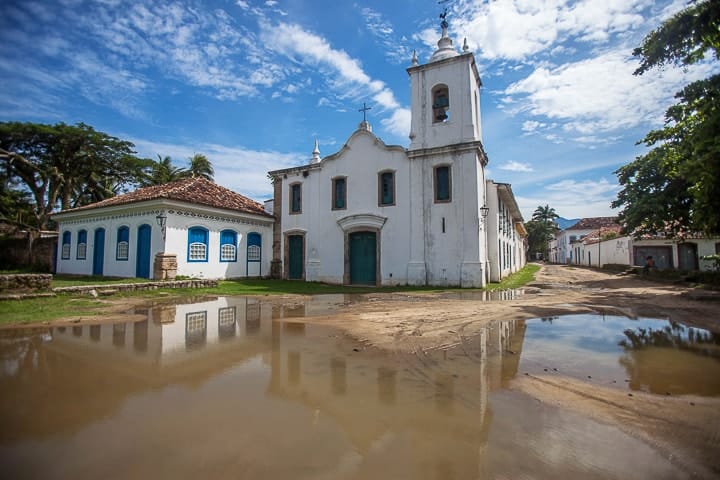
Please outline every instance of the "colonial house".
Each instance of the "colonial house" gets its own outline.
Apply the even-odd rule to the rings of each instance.
[[[176,275],[203,278],[225,278],[265,276],[269,274],[273,219],[261,204],[203,178],[197,177],[158,186],[148,187],[82,207],[66,210],[53,215],[53,219],[58,223],[59,238],[56,273],[152,278],[156,255],[176,261]]]
[[[484,177],[487,160],[481,137],[480,99],[481,82],[473,54],[464,45],[462,53],[455,51],[444,24],[437,49],[426,64],[420,64],[414,55],[408,71],[411,87],[411,127],[409,148],[386,144],[373,134],[371,125],[365,119],[338,152],[322,158],[317,145],[308,164],[269,172],[274,184],[273,208],[276,220],[273,247],[273,274],[283,278],[353,285],[392,285],[396,284],[481,287],[491,280],[496,281],[524,265],[525,232],[520,226],[522,218],[509,185],[491,182]]]
[[[585,236],[596,230],[604,230],[620,229],[616,217],[590,217],[581,219],[571,226],[563,230],[556,233],[550,243],[550,261],[554,263],[581,264],[587,264],[587,259],[580,254],[580,247]]]

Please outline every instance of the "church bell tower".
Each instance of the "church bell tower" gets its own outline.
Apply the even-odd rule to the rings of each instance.
[[[487,160],[482,144],[480,110],[480,89],[482,85],[473,54],[469,50],[465,41],[461,52],[456,51],[449,37],[445,11],[440,17],[442,30],[437,49],[425,64],[420,64],[415,53],[408,71],[411,82],[411,142],[407,152],[410,164],[412,192],[411,197],[411,259],[408,265],[408,283],[436,285],[455,285],[474,288],[483,287],[488,279],[487,238],[483,215],[486,210],[485,167]]]
[[[447,31],[447,23],[443,17],[441,37],[437,44],[438,48],[426,64],[419,64],[416,55],[413,55],[412,65],[407,71],[411,80],[411,117],[410,150],[422,149],[469,142],[481,141],[480,96],[481,80],[477,70],[474,56],[468,49],[466,40],[461,54],[454,49]]]

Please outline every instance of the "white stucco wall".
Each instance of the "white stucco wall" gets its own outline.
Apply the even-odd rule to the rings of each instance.
[[[163,251],[163,243],[162,234],[155,218],[158,212],[153,209],[143,209],[137,211],[107,212],[87,212],[85,216],[62,220],[58,219],[59,239],[56,272],[60,274],[69,274],[92,275],[93,269],[93,257],[96,247],[94,242],[96,229],[105,228],[104,256],[103,275],[118,277],[136,277],[137,242],[138,228],[145,223],[151,227],[151,248],[150,271],[152,275],[152,263],[155,253]],[[129,248],[127,260],[117,260],[116,255],[118,229],[124,226],[129,227]],[[85,259],[77,259],[78,236],[81,230],[87,230],[87,247]],[[66,230],[71,232],[71,238],[70,259],[62,259],[62,250],[63,234]]]
[[[178,264],[177,275],[200,278],[232,278],[248,276],[269,276],[272,254],[272,218],[251,215],[170,201],[157,201],[151,204],[130,205],[65,213],[55,216],[59,226],[59,240],[56,273],[92,275],[93,271],[93,257],[95,250],[94,233],[97,228],[105,228],[103,276],[136,277],[136,267],[138,228],[145,223],[151,227],[151,240],[149,273],[152,278],[155,254],[162,252],[176,255]],[[188,262],[188,229],[192,227],[201,227],[208,230],[208,260],[204,262]],[[237,259],[233,262],[220,262],[220,231],[228,229],[237,233]],[[247,263],[247,235],[252,232],[260,233],[262,242],[261,262]],[[129,255],[127,260],[117,260],[116,255],[118,229],[124,226],[129,228]],[[78,232],[84,229],[88,232],[87,252],[85,260],[77,258]],[[71,231],[71,259],[62,259],[62,244],[64,231]],[[161,212],[167,217],[165,240],[155,217]]]

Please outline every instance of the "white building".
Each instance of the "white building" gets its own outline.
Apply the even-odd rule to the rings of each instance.
[[[265,276],[269,275],[273,218],[260,204],[203,178],[198,177],[163,185],[144,188],[99,202],[54,214],[53,218],[58,224],[59,233],[56,273],[148,278],[152,278],[154,257],[159,253],[174,254],[177,259],[177,275],[201,278],[230,278],[250,276]]]
[[[509,187],[486,180],[485,167],[488,161],[482,145],[479,95],[481,84],[474,57],[464,46],[463,53],[456,52],[444,26],[438,48],[426,64],[419,65],[416,57],[408,70],[411,86],[411,143],[408,149],[387,145],[373,134],[370,124],[364,120],[337,153],[321,158],[317,146],[308,165],[269,172],[274,184],[274,211],[276,218],[273,247],[273,275],[284,278],[343,284],[386,285],[397,284],[482,287],[490,280],[495,281],[525,265],[524,230],[516,227],[522,219]]]
[[[616,217],[590,217],[581,219],[573,225],[563,230],[556,233],[550,243],[550,261],[554,263],[581,264],[587,264],[587,260],[580,252],[582,241],[587,235],[595,230],[604,229],[620,229]]]
[[[647,257],[652,255],[655,268],[660,270],[673,269],[684,271],[708,271],[714,268],[714,263],[701,257],[720,253],[720,238],[708,238],[701,236],[690,236],[682,239],[658,237],[637,239],[627,236],[623,236],[600,241],[597,232],[592,232],[578,245],[581,261],[577,264],[597,267],[609,264],[616,264],[632,266],[644,266]]]

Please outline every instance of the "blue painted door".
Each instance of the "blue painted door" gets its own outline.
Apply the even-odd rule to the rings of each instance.
[[[138,278],[150,278],[150,267],[151,257],[150,253],[151,247],[151,225],[143,224],[138,229],[136,255],[136,271],[135,276]]]
[[[372,285],[376,285],[376,234],[373,232],[357,232],[349,234],[350,278],[350,284]]]
[[[94,275],[103,276],[104,260],[105,228],[100,228],[95,230],[94,235],[93,262],[92,274]]]

